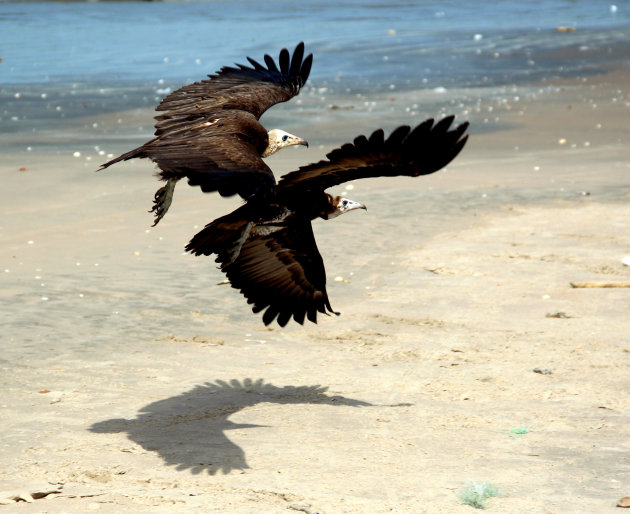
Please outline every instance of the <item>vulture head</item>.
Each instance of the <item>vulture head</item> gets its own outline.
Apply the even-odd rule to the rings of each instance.
[[[325,219],[332,219],[340,215],[355,209],[362,209],[367,210],[367,207],[363,204],[346,198],[341,196],[331,197],[330,195],[329,201],[331,209],[327,213]]]
[[[308,147],[308,142],[301,138],[288,133],[279,129],[273,129],[268,132],[268,139],[269,141],[268,146],[261,156],[266,157],[275,153],[285,147],[296,145],[302,145]]]

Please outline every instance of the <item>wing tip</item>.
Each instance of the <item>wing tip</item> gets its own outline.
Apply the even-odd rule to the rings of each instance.
[[[265,326],[271,325],[274,321],[283,329],[291,319],[303,326],[306,319],[315,324],[318,324],[317,314],[320,313],[329,316],[331,315],[340,316],[341,313],[332,309],[330,303],[326,297],[321,304],[312,304],[308,307],[303,304],[295,306],[286,306],[282,307],[264,302],[258,303],[247,301],[254,304],[252,311],[255,315],[263,311],[262,320]]]

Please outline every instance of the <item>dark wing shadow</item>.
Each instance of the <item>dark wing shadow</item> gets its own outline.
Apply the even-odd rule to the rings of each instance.
[[[262,380],[244,380],[218,381],[201,385],[179,395],[152,403],[143,408],[135,419],[112,419],[96,423],[89,428],[94,433],[115,433],[126,432],[129,438],[147,450],[157,452],[169,466],[175,466],[179,470],[189,469],[196,474],[206,471],[211,474],[221,471],[225,473],[249,468],[243,450],[226,437],[226,430],[260,427],[260,425],[236,424],[228,420],[229,415],[262,402],[285,404],[303,403],[358,407],[373,405],[366,402],[325,394],[328,388],[319,385],[277,387]]]

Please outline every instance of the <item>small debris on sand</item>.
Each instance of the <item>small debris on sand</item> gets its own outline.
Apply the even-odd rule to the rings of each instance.
[[[64,484],[56,483],[47,483],[38,483],[21,486],[9,486],[7,489],[0,491],[0,505],[5,505],[13,503],[22,502],[33,503],[35,500],[43,498],[51,494],[59,494]]]
[[[630,288],[630,282],[571,282],[570,284],[572,288]]]
[[[560,311],[555,311],[557,312],[552,312],[548,313],[545,315],[547,318],[551,318],[566,319],[572,318],[573,317],[568,315],[564,312]]]
[[[627,496],[620,499],[617,504],[617,507],[628,508],[630,508],[630,496]]]

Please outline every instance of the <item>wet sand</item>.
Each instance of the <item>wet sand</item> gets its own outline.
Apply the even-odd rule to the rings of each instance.
[[[0,359],[2,422],[0,495],[14,512],[459,512],[470,512],[457,496],[471,481],[493,483],[502,493],[486,503],[495,512],[614,512],[617,499],[630,494],[629,288],[574,289],[571,281],[630,281],[630,268],[620,261],[630,254],[630,154],[627,127],[630,104],[628,71],[562,83],[513,105],[503,101],[469,114],[473,122],[470,144],[445,172],[418,179],[358,181],[347,195],[368,205],[370,211],[315,224],[316,237],[327,268],[331,303],[343,315],[323,319],[316,325],[265,328],[236,291],[216,284],[224,279],[211,260],[182,255],[184,245],[196,230],[237,203],[179,186],[171,211],[155,229],[147,212],[157,185],[148,162],[134,161],[99,174],[88,174],[99,162],[42,152],[6,154],[2,164],[2,269],[3,353]],[[283,153],[272,160],[277,174],[321,157],[323,148]],[[504,131],[481,131],[487,116],[500,117]],[[335,133],[337,126],[331,121],[320,132]]]

